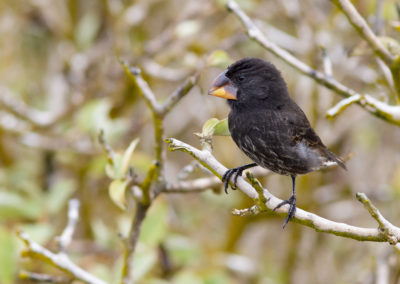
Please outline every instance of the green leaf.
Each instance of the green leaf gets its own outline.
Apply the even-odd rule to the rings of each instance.
[[[202,133],[200,134],[197,133],[198,136],[203,137],[210,137],[214,135],[219,136],[229,136],[230,134],[228,125],[228,121],[227,119],[219,120],[216,118],[212,118],[208,120],[207,120],[202,129]]]
[[[207,120],[205,124],[203,126],[202,131],[202,135],[206,137],[208,136],[212,136],[214,132],[214,128],[217,123],[218,125],[219,120],[216,118],[212,118],[208,120]]]
[[[121,179],[125,176],[122,173],[122,155],[118,153],[115,153],[111,160],[109,160],[106,166],[106,173],[109,178],[114,179]]]
[[[17,259],[16,243],[15,240],[10,232],[3,228],[0,228],[0,264],[1,262],[0,269],[0,283],[9,284],[14,283],[18,260]]]
[[[129,146],[125,151],[122,158],[121,169],[121,173],[124,177],[126,175],[129,168],[133,153],[136,147],[139,142],[139,138],[136,138],[131,142]]]
[[[112,201],[119,207],[123,210],[127,209],[126,208],[126,203],[125,192],[129,181],[119,179],[117,180],[113,180],[110,185],[109,188],[109,194]]]
[[[214,135],[217,136],[229,136],[231,135],[229,129],[228,122],[228,118],[221,120],[216,124],[215,123],[214,130]]]
[[[215,50],[208,58],[208,65],[216,67],[223,69],[225,69],[230,65],[234,62],[233,61],[225,51],[221,50]]]

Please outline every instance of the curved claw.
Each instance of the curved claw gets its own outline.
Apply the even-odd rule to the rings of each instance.
[[[241,176],[243,171],[249,168],[257,166],[257,164],[256,163],[253,163],[235,168],[230,169],[225,172],[221,179],[224,183],[224,187],[225,193],[228,193],[227,189],[228,189],[229,182],[232,176],[233,174],[234,176],[234,177],[232,189],[235,190],[236,190],[237,186],[236,185],[238,177]]]
[[[284,205],[288,204],[290,205],[287,216],[284,222],[283,227],[284,229],[285,227],[289,221],[290,220],[294,218],[296,210],[296,197],[297,196],[293,195],[287,200],[285,200],[280,203],[273,209],[274,211]]]
[[[238,168],[232,168],[234,169],[230,169],[227,171],[225,173],[222,177],[222,181],[224,182],[224,190],[227,195],[228,193],[229,180],[231,179],[232,175],[236,173],[234,181],[234,186],[231,188],[234,190],[236,190],[236,184],[238,173]]]

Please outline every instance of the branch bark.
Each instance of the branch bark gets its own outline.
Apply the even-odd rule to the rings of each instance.
[[[58,253],[54,253],[43,247],[30,239],[29,235],[21,231],[17,231],[18,237],[24,242],[27,247],[27,251],[22,255],[43,260],[60,269],[77,279],[85,283],[94,284],[107,284],[104,281],[96,277],[75,264],[71,260],[64,250],[71,240],[74,229],[75,229],[76,223],[79,217],[78,212],[79,204],[79,200],[72,200],[69,204],[68,216],[69,218],[68,224],[66,228],[58,239],[60,251]]]
[[[378,57],[381,58],[389,67],[393,64],[395,59],[389,51],[385,47],[380,41],[362,16],[358,12],[351,2],[348,0],[331,0],[344,14],[353,27],[368,44]]]
[[[332,221],[301,209],[297,208],[293,222],[307,226],[317,231],[362,241],[388,242],[392,244],[398,242],[400,238],[400,228],[391,225],[392,230],[390,235],[379,229],[375,228],[365,228],[353,226],[343,223]],[[267,189],[258,186],[253,186],[245,181],[242,177],[239,177],[237,183],[238,189],[255,201],[259,211],[266,211],[278,214],[282,216],[287,214],[288,205],[283,206],[275,211],[273,210],[282,200],[271,194]],[[192,146],[173,138],[169,138],[165,140],[169,145],[169,150],[174,151],[179,150],[187,153],[197,160],[219,178],[228,170],[217,161],[210,152],[192,147]],[[243,211],[243,214],[258,211],[252,207],[251,209]],[[242,211],[234,212],[240,215]]]

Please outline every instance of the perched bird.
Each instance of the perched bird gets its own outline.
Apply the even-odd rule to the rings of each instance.
[[[325,146],[312,128],[304,113],[296,103],[290,98],[286,84],[280,73],[273,64],[257,58],[244,58],[232,64],[217,77],[209,90],[209,94],[227,99],[231,109],[228,119],[229,130],[233,139],[239,148],[251,159],[256,162],[228,170],[222,177],[226,193],[230,177],[234,177],[234,188],[238,177],[244,170],[258,165],[282,175],[289,175],[292,179],[292,194],[290,198],[277,205],[274,210],[286,204],[290,206],[283,227],[295,216],[296,206],[295,181],[297,175],[315,171],[335,164],[346,169],[342,160]]]

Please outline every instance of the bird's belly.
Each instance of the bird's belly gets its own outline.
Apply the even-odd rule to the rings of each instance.
[[[246,135],[239,137],[233,135],[232,137],[240,149],[251,159],[259,165],[279,174],[286,175],[294,175],[307,173],[317,169],[320,165],[320,161],[313,156],[313,153],[302,147],[297,145],[291,145],[282,141],[278,141],[273,137],[253,137]]]
[[[263,113],[264,121],[259,121],[247,113],[245,116],[237,112],[233,114],[229,114],[229,128],[233,139],[239,148],[251,159],[259,165],[272,171],[284,175],[291,175],[304,174],[315,170],[319,168],[321,163],[316,154],[304,144],[300,143],[294,144],[293,138],[287,130],[290,126],[283,124],[276,123],[275,119],[264,117],[273,115],[269,113]]]
[[[313,168],[309,166],[307,161],[298,157],[297,155],[290,155],[290,153],[287,153],[284,155],[277,154],[274,150],[270,150],[267,148],[257,151],[250,150],[246,147],[242,147],[241,150],[251,159],[259,165],[270,170],[279,174],[286,175],[291,175],[304,174],[309,172],[313,170]]]

